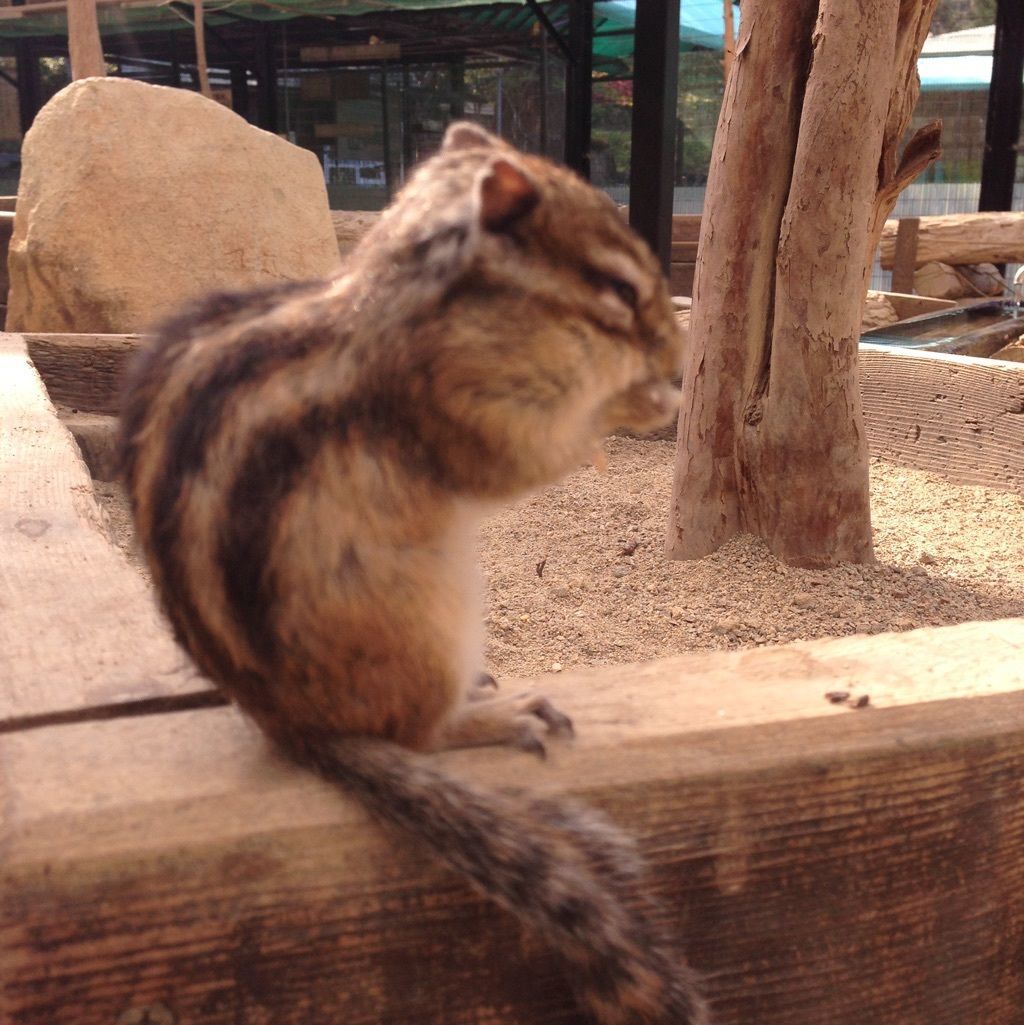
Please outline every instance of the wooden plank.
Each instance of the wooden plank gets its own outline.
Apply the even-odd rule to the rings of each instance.
[[[402,51],[399,43],[370,43],[364,44],[321,46],[309,46],[301,47],[299,53],[300,61],[310,63],[349,62],[356,63],[396,60],[400,58]]]
[[[692,263],[696,261],[698,248],[698,243],[695,241],[673,241],[671,244],[671,258],[672,262],[687,262]]]
[[[880,292],[890,301],[900,320],[948,308],[955,308],[958,304],[953,300],[941,299],[897,292]]]
[[[700,235],[701,215],[687,215],[675,214],[672,219],[672,242],[698,242]]]
[[[696,263],[678,263],[674,262],[670,265],[669,278],[670,293],[674,296],[692,296],[696,267]]]
[[[925,216],[919,218],[918,240],[915,261],[917,267],[934,260],[955,264],[1024,262],[1024,212],[988,212],[978,213]],[[879,248],[881,267],[888,269],[894,266],[899,220],[887,220],[884,226]]]
[[[18,717],[100,707],[131,701],[207,690],[169,636],[156,611],[147,584],[111,543],[84,463],[72,439],[55,414],[20,336],[0,333],[0,522],[0,728]]]
[[[1003,621],[869,638],[855,637],[760,650],[693,655],[645,666],[611,667],[543,680],[543,688],[577,720],[580,739],[543,762],[509,751],[456,752],[437,758],[449,771],[487,787],[515,783],[546,794],[569,793],[595,804],[636,833],[653,866],[653,882],[706,981],[720,1025],[864,1025],[1020,1025],[1024,989],[1019,960],[1024,930],[1024,621]],[[229,709],[24,732],[0,738],[1,961],[5,967],[0,1019],[11,1025],[111,1025],[133,1009],[163,1004],[176,1022],[379,1025],[547,1025],[574,1022],[566,987],[541,943],[523,943],[511,922],[413,849],[369,824],[363,813],[329,788],[279,763]],[[823,694],[832,689],[871,695],[864,711],[829,705]]]
[[[119,335],[26,333],[24,337],[33,363],[45,382],[50,397],[54,401],[82,411],[114,414],[118,412],[122,373],[143,340],[141,335]]]
[[[953,482],[976,484],[1024,493],[1024,367],[1016,364],[940,353],[921,353],[884,346],[863,344],[860,348],[860,370],[865,421],[871,454],[903,465],[934,472]]]
[[[31,17],[43,12],[59,12],[66,11],[70,5],[68,0],[41,0],[41,2],[27,4],[23,6],[0,7],[0,20],[11,19],[19,19],[23,17]],[[164,0],[95,0],[96,7],[115,6],[123,8],[136,8],[159,7],[163,5]]]
[[[892,290],[903,293],[912,293],[914,289],[914,273],[916,265],[916,256],[920,224],[920,217],[906,217],[899,220],[893,261],[892,280]]]

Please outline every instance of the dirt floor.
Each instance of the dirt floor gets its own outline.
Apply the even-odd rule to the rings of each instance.
[[[662,554],[675,442],[613,438],[607,443],[608,469],[603,475],[588,467],[529,500],[488,520],[483,529],[481,556],[488,587],[488,663],[494,674],[520,676],[587,666],[649,660],[690,651],[750,647],[825,636],[878,632],[1024,615],[1024,497],[973,486],[954,486],[934,475],[872,461],[872,502],[877,564],[822,571],[798,570],[780,564],[752,537],[737,538],[714,555],[696,562],[668,562]],[[98,489],[120,545],[130,549],[131,535],[122,499],[113,486],[98,484]]]

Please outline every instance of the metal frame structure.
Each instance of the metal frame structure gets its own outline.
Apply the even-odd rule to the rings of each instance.
[[[666,273],[670,270],[672,231],[673,195],[677,121],[680,0],[638,0],[636,11],[630,177],[630,224],[650,244]]]
[[[1021,132],[1022,102],[1024,98],[1024,16],[1020,0],[998,0],[996,19],[992,74],[986,123],[985,149],[982,167],[979,211],[1012,210],[1014,186]]]
[[[637,0],[634,69],[630,223],[648,240],[666,269],[670,258],[672,202],[677,123],[676,112],[680,0]],[[1020,14],[1020,0],[998,0],[996,32],[979,210],[1011,209],[1020,133],[1024,67],[1024,19]],[[566,65],[566,124],[563,160],[585,177],[590,174],[592,49],[594,34],[594,0],[567,0],[557,23],[539,0],[525,0]],[[280,26],[271,22],[254,23],[238,18],[243,35],[214,32],[210,36],[220,57],[228,60],[236,109],[269,131],[279,130],[275,61],[280,45]],[[42,103],[37,57],[40,49],[27,37],[15,43],[21,126],[26,131]],[[497,32],[485,44],[496,52],[513,41]],[[417,35],[409,24],[402,47],[417,47]],[[254,72],[258,85],[255,97],[249,98],[246,79]],[[467,44],[452,21],[452,47]],[[174,6],[184,9],[191,5],[180,0]],[[11,0],[13,5],[22,6],[26,0]],[[176,39],[170,49],[177,53]]]

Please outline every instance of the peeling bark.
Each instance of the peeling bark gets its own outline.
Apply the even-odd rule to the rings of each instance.
[[[934,138],[926,133],[898,163],[894,151],[916,101],[916,60],[936,0],[787,0],[748,0],[716,135],[703,222],[680,421],[668,554],[680,559],[705,556],[740,531],[761,535],[780,558],[801,566],[873,559],[868,498],[868,461],[857,375],[857,349],[867,266],[886,216],[912,169],[919,170]]]

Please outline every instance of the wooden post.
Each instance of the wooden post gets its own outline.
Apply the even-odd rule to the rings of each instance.
[[[803,566],[872,560],[867,451],[858,389],[857,352],[866,270],[896,183],[927,147],[895,167],[889,144],[903,132],[912,107],[917,58],[936,0],[867,0],[852,7],[843,0],[748,0],[716,135],[703,220],[680,421],[675,483],[668,546],[674,558],[700,558],[742,530],[762,536],[780,559]]]
[[[205,43],[204,15],[203,0],[193,0],[195,46],[197,71],[201,94],[212,99],[212,91],[210,86]]]
[[[96,0],[68,0],[67,10],[69,45],[72,79],[77,80],[82,78],[106,75],[106,66],[103,56],[96,9]]]
[[[914,293],[914,274],[916,267],[917,244],[920,221],[917,217],[900,218],[897,233],[891,285],[893,291],[903,293]]]
[[[723,58],[724,79],[728,79],[735,55],[735,36],[732,6],[734,0],[723,0],[724,49]]]

